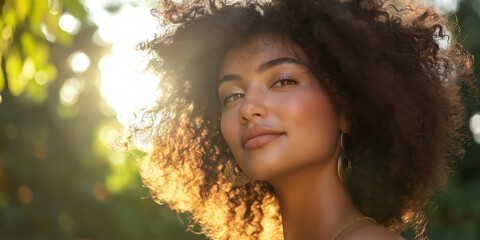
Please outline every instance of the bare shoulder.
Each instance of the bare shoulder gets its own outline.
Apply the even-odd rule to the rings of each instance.
[[[359,227],[350,232],[346,233],[342,238],[339,239],[344,240],[406,240],[401,235],[379,225],[366,225]]]

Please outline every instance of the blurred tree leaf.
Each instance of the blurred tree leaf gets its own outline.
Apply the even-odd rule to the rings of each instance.
[[[22,67],[22,61],[19,54],[16,50],[14,50],[8,55],[5,66],[7,74],[8,82],[8,86],[11,92],[14,96],[16,96],[20,95],[23,91],[27,83],[27,79],[21,75]]]
[[[70,13],[74,16],[81,21],[83,21],[85,20],[87,16],[87,12],[85,8],[82,3],[78,0],[65,0],[65,10]]]
[[[61,14],[54,14],[50,12],[47,12],[44,17],[44,22],[46,27],[46,31],[51,35],[55,37],[56,36],[58,31],[59,31],[58,20],[59,22],[59,15]]]
[[[42,30],[42,25],[44,21],[44,16],[47,11],[48,13],[48,8],[47,1],[49,0],[45,0],[41,1],[33,1],[31,13],[29,15],[30,22],[30,26],[29,31],[33,34],[38,36],[42,36],[43,35]]]
[[[15,3],[15,7],[17,15],[17,19],[21,21],[24,21],[26,17],[30,10],[32,0],[17,0],[13,3]]]
[[[30,32],[24,32],[23,34],[22,32],[20,39],[21,45],[23,52],[27,55],[33,55],[36,43],[35,40]]]
[[[57,77],[55,65],[49,64],[50,51],[47,45],[49,41],[56,41],[56,44],[71,45],[73,40],[73,36],[59,28],[59,19],[62,15],[63,7],[67,8],[83,19],[86,15],[86,11],[82,4],[77,0],[67,0],[64,6],[64,1],[60,0],[41,1],[25,0],[7,0],[2,2],[2,15],[0,23],[1,40],[1,44],[0,48],[2,60],[5,61],[5,74],[0,77],[0,92],[6,85],[13,96],[19,96],[27,90],[25,97],[35,103],[41,103],[46,97],[49,91],[40,88],[46,88],[46,83],[52,81]],[[34,80],[38,82],[30,84]]]
[[[2,69],[0,69],[0,94],[3,91],[5,83],[4,73]],[[0,50],[0,67],[2,64],[2,53]],[[1,99],[0,102],[1,104]]]
[[[34,101],[32,102],[39,104],[43,102],[46,98],[48,94],[48,89],[38,84],[34,81],[30,81],[27,86],[25,94],[30,99]]]
[[[2,10],[3,19],[6,25],[10,27],[11,27],[14,31],[17,24],[17,20],[16,13],[15,9],[10,5],[12,5],[12,1],[7,1],[3,7]]]

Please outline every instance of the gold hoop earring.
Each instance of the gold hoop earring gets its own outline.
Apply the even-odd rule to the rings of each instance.
[[[337,172],[339,179],[342,183],[348,182],[350,180],[352,169],[351,162],[348,158],[345,152],[343,142],[343,132],[341,132],[341,136],[340,141],[341,149],[342,151],[338,159],[337,166]],[[348,162],[344,163],[345,159]],[[346,164],[346,167],[343,165]]]
[[[224,174],[227,180],[235,186],[243,186],[249,183],[252,179],[244,172],[239,169],[238,164],[232,162],[234,161],[228,161],[224,169]]]

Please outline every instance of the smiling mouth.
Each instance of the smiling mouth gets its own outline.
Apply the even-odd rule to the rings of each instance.
[[[259,148],[273,141],[279,137],[285,134],[285,132],[281,132],[261,125],[258,125],[247,128],[244,132],[241,139],[242,144],[245,149],[250,150]]]
[[[250,139],[245,142],[244,147],[245,149],[250,150],[251,150],[263,147],[265,145],[273,141],[283,135],[284,134],[267,134],[263,135],[260,135],[256,137]]]

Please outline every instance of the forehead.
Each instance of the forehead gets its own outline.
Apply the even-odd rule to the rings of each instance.
[[[220,69],[220,75],[235,73],[242,73],[238,71],[254,71],[257,67],[263,63],[276,58],[288,57],[300,60],[303,60],[303,55],[300,49],[295,45],[289,41],[273,37],[257,37],[252,39],[245,44],[231,49],[226,54]]]

